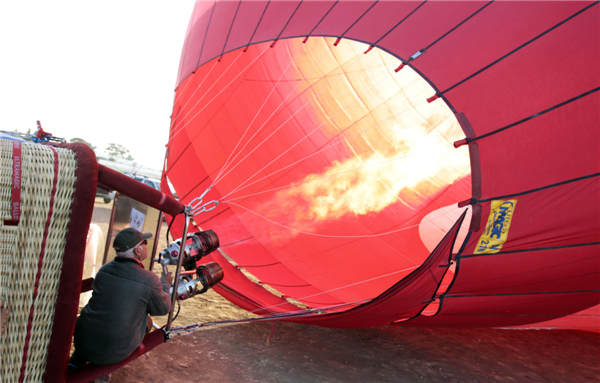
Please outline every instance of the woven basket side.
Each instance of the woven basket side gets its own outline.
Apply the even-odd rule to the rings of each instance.
[[[21,220],[18,226],[6,226],[3,218],[0,223],[0,244],[2,251],[0,262],[0,296],[4,298],[11,311],[6,332],[0,344],[1,359],[0,372],[3,382],[17,382],[21,374],[24,354],[26,353],[24,382],[41,382],[44,373],[49,339],[54,318],[54,310],[60,275],[71,206],[76,162],[73,152],[65,149],[22,143],[22,156]],[[0,178],[1,217],[10,217],[10,203],[12,183],[12,143],[1,141],[2,172]],[[58,174],[55,175],[55,150],[58,154]],[[37,296],[34,301],[34,292],[39,272]],[[6,157],[10,164],[6,173]],[[56,192],[52,193],[56,181]],[[29,327],[29,338],[26,344]],[[40,271],[40,257],[42,261]]]

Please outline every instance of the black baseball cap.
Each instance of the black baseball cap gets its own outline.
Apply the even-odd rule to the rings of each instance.
[[[148,239],[152,237],[152,233],[142,233],[139,231],[130,227],[119,232],[115,238],[113,244],[114,249],[119,252],[124,252],[139,245],[143,241]]]

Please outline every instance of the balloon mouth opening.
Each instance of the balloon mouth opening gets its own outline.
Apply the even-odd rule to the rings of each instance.
[[[257,242],[271,253],[282,254],[278,261],[338,302],[354,302],[375,297],[418,267],[429,254],[430,248],[452,225],[461,212],[436,202],[458,183],[470,183],[470,161],[467,147],[454,148],[452,143],[465,137],[455,117],[442,98],[432,102],[426,101],[436,90],[408,65],[396,71],[402,61],[384,51],[353,40],[311,36],[308,40],[296,38],[256,44],[229,52],[199,68],[179,86],[177,97],[189,97],[172,120],[171,134],[188,134],[191,148],[201,160],[215,188]],[[374,263],[385,265],[383,273],[375,267],[347,277],[345,284],[352,287],[335,290],[328,278],[312,273],[307,259],[318,257],[318,252],[305,252],[306,246],[320,247],[314,241],[357,242],[364,256],[332,255],[335,260],[359,267],[375,244],[385,253],[374,256]],[[405,241],[412,236],[411,250],[384,250],[398,241]],[[227,136],[200,141],[197,133],[209,129]],[[324,305],[325,301],[295,298],[311,307]],[[265,277],[252,270],[261,281]]]

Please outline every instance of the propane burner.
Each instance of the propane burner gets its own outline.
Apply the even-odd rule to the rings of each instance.
[[[159,254],[157,261],[161,263],[164,273],[168,273],[167,265],[178,265],[179,257],[183,257],[182,264],[183,268],[188,271],[185,275],[180,276],[177,291],[177,297],[181,300],[187,299],[195,295],[204,293],[223,279],[224,275],[222,267],[216,262],[210,262],[206,264],[198,266],[196,264],[199,260],[216,250],[219,246],[219,239],[216,233],[210,230],[188,234],[182,251],[182,241],[179,239],[173,242]],[[193,278],[194,272],[188,272],[195,269],[197,278]]]

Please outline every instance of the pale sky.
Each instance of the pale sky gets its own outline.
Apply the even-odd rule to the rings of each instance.
[[[118,143],[129,149],[135,161],[156,169],[161,169],[168,135],[176,79],[180,56],[188,23],[194,4],[194,0],[180,0],[36,1],[5,0],[0,3],[0,130],[11,131],[36,132],[36,120],[40,120],[43,128],[58,137],[71,138],[80,137],[96,146],[96,151],[101,154],[108,143]]]

